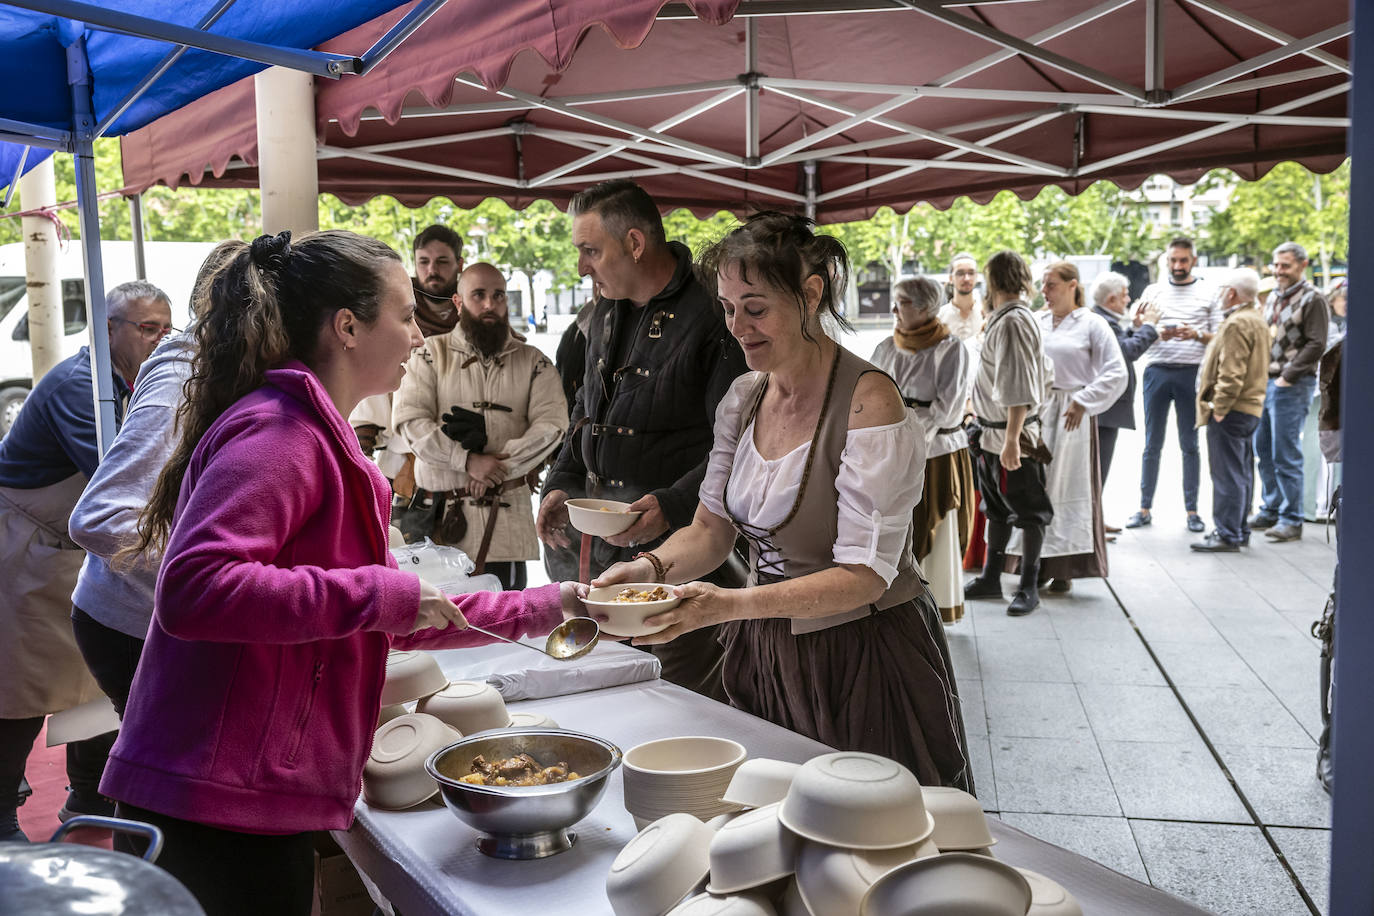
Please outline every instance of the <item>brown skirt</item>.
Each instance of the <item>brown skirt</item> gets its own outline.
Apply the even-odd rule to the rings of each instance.
[[[919,560],[929,554],[936,529],[947,513],[958,509],[959,549],[961,553],[967,550],[978,500],[975,494],[971,460],[968,449],[963,449],[929,459],[926,464],[922,497],[913,510],[913,555]]]
[[[788,618],[734,621],[721,625],[721,640],[725,647],[724,683],[731,705],[838,749],[869,752],[894,759],[910,768],[923,785],[947,785],[973,792],[973,780],[967,757],[962,716],[944,632],[933,600],[924,588],[913,600],[855,621],[808,634],[792,635]]]

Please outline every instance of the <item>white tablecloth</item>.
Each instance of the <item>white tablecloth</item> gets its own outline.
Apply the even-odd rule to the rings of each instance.
[[[475,849],[476,832],[450,814],[437,799],[403,813],[374,810],[359,801],[352,829],[334,834],[341,846],[404,916],[476,916],[542,916],[546,914],[611,915],[603,885],[612,860],[637,831],[623,804],[623,782],[619,770],[609,780],[605,795],[590,815],[574,827],[578,842],[571,851],[534,861],[505,861],[487,858]],[[740,741],[751,755],[798,762],[832,749],[750,715],[657,679],[649,682],[515,704],[511,708],[540,711],[554,717],[562,727],[598,735],[626,749],[645,741],[685,734],[719,735]],[[1088,916],[1136,914],[1143,916],[1195,916],[1206,912],[1075,854],[1043,842],[990,818],[998,859],[1034,870],[1058,881],[1076,896]]]

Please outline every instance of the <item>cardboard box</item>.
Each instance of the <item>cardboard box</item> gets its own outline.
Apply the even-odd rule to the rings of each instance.
[[[316,845],[315,892],[311,916],[372,916],[375,906],[372,898],[353,864],[327,833],[321,833]]]

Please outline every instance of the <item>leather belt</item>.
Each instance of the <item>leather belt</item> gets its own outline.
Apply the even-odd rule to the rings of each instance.
[[[513,412],[513,408],[498,403],[487,401],[475,401],[471,403],[474,409],[485,410],[496,410],[506,412]]]
[[[963,426],[956,426],[954,427],[937,429],[936,434],[939,435],[949,435],[958,432],[963,431]]]
[[[1006,429],[1008,425],[1006,421],[992,421],[979,417],[978,422],[981,427],[991,429]],[[1040,423],[1040,417],[1037,415],[1033,416],[1028,416],[1023,423],[1022,427]]]
[[[914,408],[918,407],[923,408],[927,408],[931,406],[932,402],[931,400],[922,400],[914,398],[910,398],[903,396],[902,400],[908,408]]]
[[[619,426],[608,424],[591,424],[591,432],[593,436],[611,435],[618,436],[632,437],[638,434],[635,429],[623,426]]]

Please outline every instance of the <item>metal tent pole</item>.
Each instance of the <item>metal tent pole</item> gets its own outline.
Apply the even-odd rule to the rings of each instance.
[[[85,280],[93,395],[96,410],[97,442],[101,456],[107,452],[116,432],[116,416],[108,333],[94,158],[93,139],[96,123],[93,112],[91,79],[84,36],[67,48],[67,68],[73,103],[73,147]]]
[[[1338,916],[1374,913],[1374,871],[1369,868],[1370,849],[1374,849],[1374,784],[1368,777],[1374,756],[1374,681],[1367,661],[1374,657],[1374,615],[1368,614],[1369,596],[1374,590],[1374,566],[1365,561],[1374,542],[1374,527],[1367,512],[1374,503],[1374,480],[1358,471],[1374,452],[1374,427],[1364,420],[1374,414],[1374,363],[1365,357],[1374,350],[1374,320],[1357,312],[1348,323],[1342,362],[1342,432],[1344,465],[1351,470],[1342,482],[1344,512],[1339,517],[1338,558],[1340,573],[1334,671],[1335,689],[1332,727],[1334,766],[1329,912]],[[1346,143],[1352,157],[1350,199],[1350,288],[1355,294],[1374,286],[1374,267],[1354,253],[1367,251],[1374,242],[1374,120],[1369,113],[1374,102],[1374,7],[1364,2],[1353,4],[1356,19],[1365,19],[1363,32],[1356,30],[1351,45],[1355,64],[1348,112],[1355,116]],[[1312,685],[1316,687],[1316,667],[1312,668]]]

